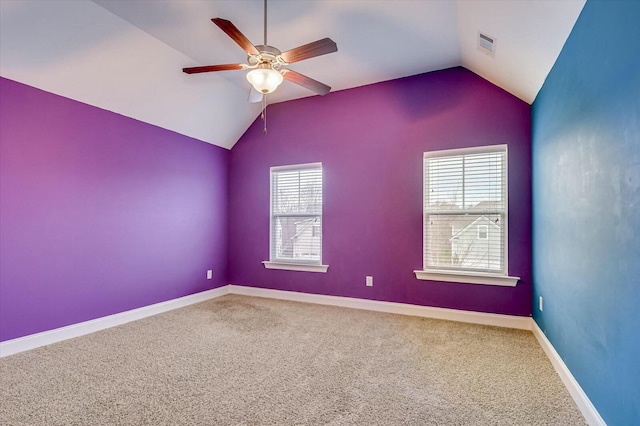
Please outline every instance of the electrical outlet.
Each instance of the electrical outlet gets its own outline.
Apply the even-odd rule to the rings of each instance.
[[[366,276],[365,283],[367,284],[365,285],[369,287],[373,286],[373,277],[371,276]]]
[[[543,311],[543,297],[541,296],[539,296],[539,310],[542,311]]]
[[[213,271],[211,270],[207,270],[207,279],[212,279],[212,275]]]

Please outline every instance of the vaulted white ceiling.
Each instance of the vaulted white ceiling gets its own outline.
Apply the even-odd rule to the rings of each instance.
[[[246,62],[246,54],[210,20],[213,16],[231,20],[255,45],[263,43],[263,0],[30,0],[1,0],[0,5],[0,75],[51,92],[187,135],[226,148],[233,146],[259,113],[260,105],[247,102],[250,86],[245,77],[246,71],[231,71],[191,75],[183,74],[182,67]],[[586,0],[476,0],[413,0],[375,1],[353,0],[271,0],[268,4],[268,43],[283,51],[326,37],[332,38],[338,45],[338,52],[292,64],[290,68],[331,86],[334,91],[461,65],[526,101],[532,103],[562,48]],[[306,89],[286,81],[267,99],[271,103],[315,95]],[[479,31],[496,39],[494,57],[477,49]]]

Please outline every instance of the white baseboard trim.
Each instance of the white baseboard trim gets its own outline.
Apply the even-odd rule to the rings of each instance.
[[[568,368],[551,343],[535,321],[532,318],[532,331],[544,351],[582,414],[590,426],[606,426],[605,422],[602,418]]]
[[[531,330],[589,425],[594,426],[606,426],[606,424],[553,346],[536,323],[531,317],[524,317],[476,312],[381,301],[268,289],[231,284],[214,289],[104,317],[10,340],[0,343],[0,358],[42,346],[73,338],[147,317],[229,294],[233,294],[327,305],[397,314],[527,330]]]
[[[6,341],[0,343],[0,358],[42,346],[77,337],[161,313],[222,296],[228,294],[230,286],[224,286],[215,289],[209,290],[186,296],[127,311],[79,323],[18,338]]]
[[[229,285],[229,293],[243,295],[286,300],[343,307],[430,318],[519,329],[531,330],[531,318],[515,316],[467,311],[390,302],[335,296],[331,296],[260,288],[238,285]]]

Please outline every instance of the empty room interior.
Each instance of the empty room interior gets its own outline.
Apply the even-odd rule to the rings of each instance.
[[[640,67],[640,1],[628,0],[238,1],[196,0],[0,0],[0,423],[7,425],[181,424],[186,425],[330,424],[335,425],[640,425]]]

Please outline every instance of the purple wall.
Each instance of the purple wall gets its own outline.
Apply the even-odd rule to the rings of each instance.
[[[530,106],[461,67],[270,106],[268,110],[269,134],[264,137],[260,119],[253,124],[231,152],[181,135],[2,78],[0,85],[0,341],[7,340],[156,303],[231,283],[269,288],[518,315],[531,315],[531,227]],[[516,288],[420,281],[411,273],[422,265],[422,152],[430,150],[508,143],[510,184],[509,273],[523,277]],[[322,161],[325,185],[323,261],[330,266],[327,274],[265,270],[260,261],[268,259],[269,204],[269,168],[273,166]],[[364,287],[364,275],[374,275],[374,288]],[[214,280],[205,280],[205,270],[214,269]]]
[[[227,283],[227,186],[229,151],[178,134],[5,79],[0,80],[0,340],[6,340],[116,313],[217,287]],[[214,280],[206,280],[206,269],[214,269]]]
[[[270,106],[268,110],[268,136],[262,134],[262,121],[257,119],[231,151],[229,192],[229,282],[241,285],[478,311],[527,316],[531,314],[531,126],[529,105],[463,68],[445,70]],[[425,281],[418,281],[412,271],[422,267],[422,157],[424,151],[485,145],[508,144],[509,177],[509,274],[523,277],[515,288]],[[323,263],[330,265],[327,273],[266,270],[261,263],[269,254],[269,167],[274,166],[322,161],[324,177]],[[365,275],[374,275],[374,287],[365,287]]]

